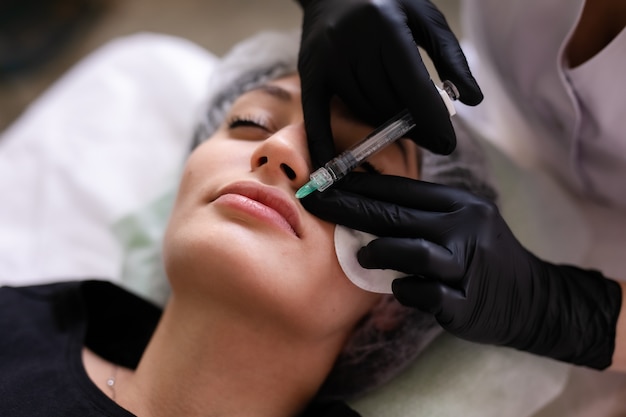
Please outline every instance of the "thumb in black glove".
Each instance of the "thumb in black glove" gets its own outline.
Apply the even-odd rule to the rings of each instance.
[[[410,276],[393,281],[393,291],[399,302],[434,314],[441,326],[454,335],[471,341],[511,347],[556,359],[600,369],[608,367],[611,363],[615,342],[615,331],[622,300],[621,287],[598,272],[569,266],[555,265],[541,260],[522,247],[503,220],[494,204],[463,190],[397,177],[352,173],[337,185],[341,186],[322,193],[315,193],[302,201],[306,208],[323,219],[382,236],[358,251],[358,260],[365,268],[389,268],[404,272]]]
[[[472,106],[478,104],[484,97],[471,73],[458,42],[440,11],[429,0],[300,0],[304,13],[298,66],[301,79],[304,117],[312,161],[317,168],[335,156],[331,133],[329,103],[332,96],[337,95],[359,118],[376,127],[407,107],[419,128],[408,134],[416,143],[436,153],[448,154],[455,149],[456,140],[447,109],[432,82],[417,47],[422,46],[431,58],[442,80],[451,80],[459,91],[461,101]]]

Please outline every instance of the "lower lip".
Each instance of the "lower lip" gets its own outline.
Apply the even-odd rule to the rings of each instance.
[[[268,223],[288,232],[293,235],[297,235],[294,230],[284,217],[275,210],[257,201],[238,194],[224,194],[217,198],[213,203],[231,208],[232,208],[238,211],[244,212],[266,223]]]

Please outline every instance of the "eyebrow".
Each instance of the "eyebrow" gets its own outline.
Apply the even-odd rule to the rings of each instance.
[[[293,101],[293,97],[291,93],[283,88],[275,85],[264,84],[257,87],[251,89],[250,91],[259,91],[269,95],[278,99],[285,102],[289,102]]]

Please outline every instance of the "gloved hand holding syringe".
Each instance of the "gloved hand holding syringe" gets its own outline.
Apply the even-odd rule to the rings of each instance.
[[[404,136],[417,125],[407,110],[403,110],[398,114],[375,130],[365,138],[327,163],[322,167],[313,172],[310,176],[310,180],[296,192],[296,198],[302,199],[316,190],[322,192],[349,173],[362,162],[380,150]],[[458,99],[459,94],[454,84],[448,81],[443,81],[443,90],[435,85],[447,108],[451,117],[456,113],[452,100]]]

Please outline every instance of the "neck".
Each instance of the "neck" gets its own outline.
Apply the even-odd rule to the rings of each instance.
[[[117,401],[135,414],[145,416],[191,416],[202,415],[257,416],[292,416],[298,414],[314,395],[332,366],[343,341],[336,340],[317,343],[304,342],[281,333],[270,324],[215,309],[210,311],[191,302],[178,300],[173,295],[136,371],[118,384]]]

